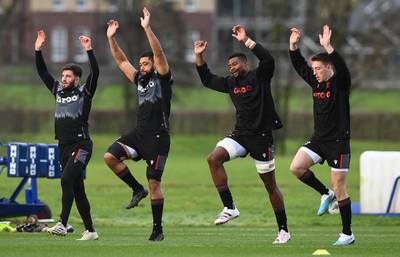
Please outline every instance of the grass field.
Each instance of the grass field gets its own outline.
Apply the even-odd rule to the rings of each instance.
[[[198,110],[221,111],[232,110],[232,105],[228,95],[219,93],[203,87],[179,87],[174,84],[172,103],[172,111],[180,110],[193,111]],[[0,83],[0,88],[3,92],[0,104],[0,108],[7,108],[42,109],[53,108],[54,101],[49,92],[43,85],[17,84],[5,85]],[[379,112],[392,113],[396,113],[400,112],[400,106],[398,103],[400,96],[400,90],[375,91],[360,89],[355,89],[351,91],[350,102],[352,112],[360,112],[375,113]],[[99,85],[96,95],[93,102],[93,110],[122,110],[124,107],[122,99],[124,93],[121,85]],[[305,86],[301,88],[292,89],[289,104],[290,111],[310,111],[312,108],[312,102],[309,89]],[[19,98],[19,102],[14,100]]]
[[[86,183],[87,194],[91,203],[93,219],[101,240],[93,242],[80,242],[75,240],[83,231],[83,225],[74,205],[69,222],[78,232],[62,238],[40,233],[0,233],[1,256],[199,256],[310,256],[318,249],[325,249],[333,256],[399,256],[400,248],[400,217],[387,217],[368,215],[353,216],[353,228],[356,238],[356,244],[345,247],[333,247],[332,243],[338,238],[341,228],[339,215],[325,215],[319,218],[316,214],[319,203],[319,195],[301,183],[290,174],[289,167],[292,158],[297,149],[303,142],[289,141],[287,156],[276,156],[277,170],[277,180],[284,195],[289,227],[293,238],[287,245],[271,245],[277,234],[276,222],[265,191],[250,158],[238,159],[226,164],[229,175],[229,182],[235,202],[241,212],[241,217],[222,226],[214,226],[213,221],[222,208],[218,195],[214,187],[207,167],[206,158],[221,136],[173,136],[171,150],[163,180],[163,188],[165,196],[164,223],[165,240],[158,243],[150,243],[146,241],[151,232],[152,220],[149,199],[143,200],[139,206],[131,211],[123,208],[130,199],[130,190],[107,169],[102,159],[103,153],[114,139],[113,135],[93,135],[95,146],[93,158],[88,168]],[[348,190],[353,202],[359,202],[359,155],[366,150],[399,150],[399,142],[384,142],[352,141],[352,162],[348,180]],[[39,198],[51,207],[53,218],[57,219],[60,209],[60,190],[59,180],[42,179],[38,180]],[[40,134],[30,135],[2,135],[1,141],[6,142],[12,141],[54,143],[50,138]],[[20,180],[15,178],[8,178],[4,172],[0,176],[0,197],[9,197]],[[127,162],[131,169],[140,181],[145,182],[144,163]],[[329,168],[325,165],[317,165],[314,170],[317,176],[323,181],[329,184]],[[25,199],[23,193],[17,200],[22,203]]]

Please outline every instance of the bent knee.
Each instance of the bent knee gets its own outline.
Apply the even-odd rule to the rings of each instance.
[[[293,162],[290,166],[290,170],[294,176],[295,175],[298,179],[299,178],[306,172],[308,168],[302,166],[294,163]]]
[[[216,163],[218,159],[214,153],[212,153],[208,155],[207,160],[208,164],[211,165]]]
[[[210,166],[218,165],[222,165],[224,161],[224,160],[221,155],[215,154],[216,153],[212,153],[207,157],[207,161]]]
[[[212,164],[216,162],[216,159],[214,155],[213,154],[209,154],[207,158],[207,160],[208,164]]]
[[[120,163],[122,162],[116,158],[112,153],[106,152],[103,157],[103,158],[105,162],[110,168],[114,167]]]
[[[211,152],[207,158],[207,161],[209,165],[221,165],[225,162],[230,160],[230,158],[229,154],[225,149],[221,147],[217,147],[212,153]]]
[[[107,164],[108,163],[114,161],[118,160],[117,159],[114,155],[108,152],[106,152],[103,157],[103,158]]]

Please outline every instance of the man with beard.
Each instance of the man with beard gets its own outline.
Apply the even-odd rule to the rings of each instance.
[[[42,48],[45,42],[46,36],[43,30],[37,32],[37,38],[35,43],[36,65],[39,75],[47,87],[54,96],[56,101],[55,118],[55,137],[58,141],[59,157],[62,170],[61,180],[62,194],[62,209],[59,222],[53,227],[48,230],[49,233],[61,236],[67,235],[67,224],[74,199],[77,207],[82,219],[86,230],[80,240],[98,240],[98,234],[94,229],[90,211],[90,205],[85,192],[83,173],[91,157],[92,153],[93,142],[90,138],[88,128],[88,120],[91,108],[92,100],[97,87],[97,82],[99,75],[99,67],[93,52],[90,38],[83,36],[79,37],[80,42],[86,51],[89,59],[89,65],[90,73],[87,78],[85,84],[80,85],[82,70],[77,64],[66,64],[62,69],[62,78],[61,83],[53,78],[53,77],[48,71],[42,55]]]
[[[278,235],[273,244],[286,244],[290,239],[290,234],[287,227],[287,220],[283,197],[275,179],[274,145],[272,131],[282,127],[281,121],[275,109],[271,91],[271,81],[275,67],[274,59],[267,50],[260,44],[255,42],[248,37],[242,24],[233,27],[233,37],[246,45],[260,61],[259,66],[253,70],[249,69],[246,55],[242,53],[233,53],[228,60],[228,67],[232,76],[221,77],[211,73],[203,57],[203,53],[206,49],[208,42],[200,41],[195,41],[196,66],[203,85],[216,91],[229,94],[236,109],[236,122],[234,131],[222,140],[218,142],[216,147],[207,159],[213,180],[224,207],[214,224],[221,225],[232,219],[239,217],[240,213],[234,203],[227,181],[227,174],[223,164],[238,157],[244,157],[250,153],[260,177],[269,195],[269,199],[272,205],[278,225]]]
[[[150,13],[145,7],[143,11],[144,17],[140,17],[141,23],[146,35],[152,51],[143,53],[139,58],[139,71],[130,63],[116,41],[115,36],[119,26],[118,21],[109,20],[107,34],[112,54],[121,71],[137,86],[139,106],[137,117],[137,125],[135,129],[117,139],[108,149],[104,156],[104,160],[110,169],[133,190],[133,197],[125,208],[129,209],[137,206],[141,200],[147,196],[149,192],[142,184],[137,181],[123,161],[129,159],[136,161],[143,159],[147,162],[146,176],[149,186],[153,219],[153,230],[148,241],[162,241],[164,237],[162,226],[162,220],[164,200],[161,184],[161,179],[169,152],[170,146],[169,124],[170,104],[172,93],[172,74],[160,43],[150,27]]]

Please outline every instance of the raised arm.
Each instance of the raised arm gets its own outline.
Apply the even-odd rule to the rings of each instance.
[[[298,47],[297,45],[300,40],[301,35],[299,30],[295,28],[292,28],[291,31],[291,35],[289,41],[290,45],[290,49],[291,51],[295,51],[299,48]]]
[[[227,93],[229,92],[228,89],[227,83],[225,78],[212,74],[207,64],[203,57],[203,53],[204,53],[207,47],[207,42],[205,41],[200,40],[194,42],[194,52],[196,56],[196,67],[201,80],[203,85],[209,88],[220,92]]]
[[[205,41],[199,40],[194,42],[194,50],[196,57],[196,64],[197,66],[201,66],[205,64],[205,60],[204,59],[203,54],[207,47],[207,42]]]
[[[149,43],[151,48],[154,55],[155,67],[160,75],[166,75],[169,71],[169,66],[161,45],[158,39],[153,32],[150,26],[150,18],[151,14],[146,8],[147,7],[143,8],[143,15],[145,16],[140,18],[141,22],[141,26],[142,26],[146,34]]]
[[[244,43],[246,47],[247,47],[251,50],[255,47],[256,43],[246,35],[245,29],[243,25],[237,25],[233,27],[232,30],[235,33],[232,33],[232,36],[238,40],[240,42]]]
[[[37,38],[35,42],[35,51],[41,51],[46,39],[46,35],[44,31],[43,30],[39,30],[37,33]]]
[[[100,71],[99,70],[99,66],[93,52],[91,43],[91,39],[83,35],[79,37],[79,39],[81,43],[88,55],[89,61],[89,69],[90,71],[88,76],[86,80],[85,86],[90,95],[94,94],[97,88],[97,83]]]
[[[45,84],[47,88],[52,92],[55,80],[51,74],[49,73],[46,65],[42,55],[42,49],[44,45],[46,39],[46,35],[44,31],[40,29],[37,33],[37,38],[35,44],[35,59],[37,71],[40,77]]]
[[[91,39],[83,35],[82,34],[79,38],[80,41],[85,50],[85,51],[89,51],[92,50],[91,41]]]
[[[134,75],[136,74],[137,70],[128,60],[126,56],[119,46],[115,38],[115,36],[119,27],[119,25],[118,21],[112,20],[111,20],[106,24],[108,25],[107,34],[111,52],[116,62],[120,69],[126,76],[129,80],[133,82],[134,80]]]
[[[292,28],[291,30],[291,34],[289,40],[289,46],[290,50],[289,52],[291,61],[293,66],[296,71],[307,83],[307,84],[312,85],[313,80],[315,80],[315,77],[312,70],[305,59],[302,55],[297,45],[300,40],[301,34],[300,36],[300,31],[296,28]]]
[[[345,61],[340,55],[337,51],[334,50],[330,43],[332,32],[328,25],[324,25],[326,26],[323,26],[323,35],[319,34],[320,43],[325,49],[328,54],[330,55],[330,59],[332,62],[335,68],[337,74],[342,77],[345,82],[339,86],[350,87],[351,85],[351,81],[350,72]]]
[[[239,42],[243,43],[257,58],[260,62],[259,66],[262,71],[263,69],[262,75],[263,75],[270,78],[272,77],[275,69],[275,61],[273,57],[267,49],[247,36],[246,33],[244,26],[239,24],[239,25],[234,26],[232,29],[233,33],[232,32],[232,37],[236,38]]]
[[[334,50],[330,43],[331,36],[332,32],[328,25],[324,25],[323,28],[323,32],[322,36],[320,33],[319,36],[320,44],[323,46],[328,54],[331,54]]]

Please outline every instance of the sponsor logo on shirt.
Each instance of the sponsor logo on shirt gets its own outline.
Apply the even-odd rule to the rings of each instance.
[[[76,95],[65,97],[60,97],[58,94],[57,97],[57,103],[68,103],[77,101],[80,98],[78,97],[80,96]]]
[[[330,92],[330,91],[326,92],[314,92],[313,95],[314,98],[324,99],[326,98],[330,98],[331,93]]]
[[[233,91],[236,94],[244,94],[248,92],[252,91],[252,86],[250,85],[246,85],[248,86],[239,87],[235,87]]]
[[[142,92],[143,93],[147,92],[148,89],[154,87],[155,85],[154,81],[150,81],[144,88],[142,85],[142,83],[139,83],[138,88],[137,86],[138,91]]]

